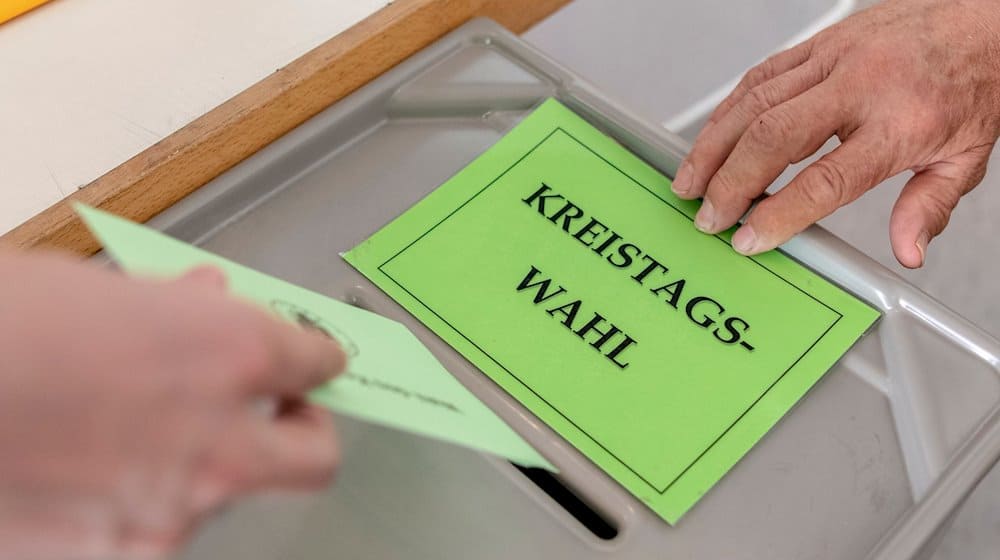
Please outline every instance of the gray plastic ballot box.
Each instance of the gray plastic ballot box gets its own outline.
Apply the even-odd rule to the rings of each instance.
[[[454,375],[562,469],[556,478],[521,470],[497,458],[343,418],[339,419],[344,461],[336,483],[323,493],[305,498],[260,497],[234,507],[209,525],[181,557],[192,560],[392,559],[858,559],[899,560],[927,557],[959,506],[1000,455],[1000,344],[872,260],[815,226],[785,246],[785,252],[882,310],[884,317],[737,466],[675,526],[666,524],[338,257],[362,241],[473,160],[548,96],[557,99],[670,177],[688,146],[671,132],[641,121],[561,66],[490,21],[476,20],[465,25],[286,135],[151,221],[151,226],[244,264],[406,323]]]

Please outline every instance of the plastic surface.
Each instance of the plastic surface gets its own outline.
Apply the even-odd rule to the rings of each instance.
[[[558,16],[546,19],[525,33],[522,37],[648,118],[663,122],[665,127],[691,140],[714,108],[733,88],[746,70],[771,54],[798,43],[846,16],[856,8],[856,0],[700,0],[696,2],[664,2],[660,0],[634,0],[613,6],[605,0],[575,0],[559,11]],[[634,76],[643,75],[642,87],[636,87]],[[589,40],[597,34],[600,40]]]
[[[862,254],[817,227],[789,242],[786,252],[880,308],[886,316],[675,528],[661,521],[340,259],[338,254],[349,249],[439,185],[494,142],[542,98],[553,95],[671,177],[687,146],[671,133],[641,121],[538,52],[490,22],[481,20],[469,23],[285,136],[156,218],[151,225],[244,264],[405,322],[461,381],[553,460],[561,470],[560,481],[618,531],[590,531],[563,506],[511,465],[466,450],[342,419],[340,423],[344,461],[337,483],[323,494],[305,499],[264,498],[235,507],[201,534],[184,558],[238,559],[375,558],[554,558],[915,559],[927,554],[958,506],[997,459],[1000,448],[1000,379],[996,376],[1000,344]]]

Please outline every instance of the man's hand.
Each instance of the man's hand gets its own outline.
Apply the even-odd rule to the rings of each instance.
[[[346,358],[337,345],[323,336],[277,320],[264,311],[225,296],[225,278],[215,269],[199,269],[174,282],[137,281],[108,270],[52,255],[0,255],[0,558],[101,558],[157,555],[178,547],[201,518],[238,496],[265,488],[304,489],[326,484],[339,458],[330,414],[302,400],[305,393],[344,369]]]
[[[835,134],[842,144],[801,172],[780,192],[759,202],[733,237],[733,247],[744,255],[772,249],[887,178],[908,169],[915,173],[898,197],[890,222],[890,240],[899,263],[912,268],[922,266],[928,242],[944,229],[958,200],[982,180],[990,153],[1000,133],[1000,3],[995,0],[891,0],[853,16],[750,70],[733,92],[715,110],[677,174],[673,189],[684,199],[705,198],[695,223],[702,231],[713,233],[732,227],[785,168],[810,156]]]

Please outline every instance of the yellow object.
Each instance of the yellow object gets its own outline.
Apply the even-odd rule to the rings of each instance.
[[[5,22],[34,8],[50,0],[0,0],[0,23]]]

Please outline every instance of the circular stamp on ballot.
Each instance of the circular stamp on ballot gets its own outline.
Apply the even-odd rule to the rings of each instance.
[[[270,307],[280,315],[304,328],[316,331],[338,342],[348,357],[352,358],[360,354],[356,343],[344,332],[328,321],[311,311],[294,303],[278,299],[270,301]]]

